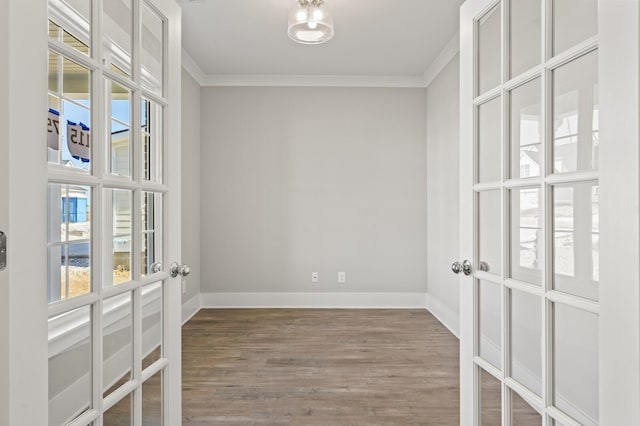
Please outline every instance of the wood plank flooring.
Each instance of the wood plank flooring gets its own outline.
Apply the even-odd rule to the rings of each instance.
[[[458,340],[425,310],[202,310],[183,327],[183,425],[459,425],[459,367]]]

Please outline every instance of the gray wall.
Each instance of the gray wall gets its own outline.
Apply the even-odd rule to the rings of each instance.
[[[458,159],[459,147],[459,58],[457,54],[427,88],[427,229],[427,258],[428,270],[427,274],[428,292],[427,302],[428,308],[456,333],[459,329],[459,299],[458,278],[450,271],[450,264],[459,257],[459,175]]]
[[[200,118],[201,112],[201,91],[200,87],[185,70],[182,70],[182,215],[182,261],[191,267],[191,272],[187,279],[187,292],[182,295],[182,303],[188,301],[200,293],[200,279],[201,275],[200,254],[200,215],[201,211],[200,196],[200,172],[201,122]]]
[[[426,152],[426,98],[424,89],[294,88],[205,88],[202,92],[202,277],[202,292],[424,292],[426,288]],[[337,284],[337,271],[347,272],[347,284]],[[320,283],[311,284],[311,271],[320,272]]]

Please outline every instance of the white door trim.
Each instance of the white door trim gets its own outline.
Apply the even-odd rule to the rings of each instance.
[[[600,185],[601,189],[601,254],[600,263],[602,284],[600,288],[600,424],[605,425],[640,425],[640,209],[640,6],[637,0],[599,0],[600,73],[601,137],[600,159],[601,169]]]
[[[165,114],[164,170],[169,192],[165,201],[168,205],[163,229],[169,245],[165,244],[166,249],[165,260],[165,271],[173,260],[182,263],[181,246],[181,85],[181,38],[182,30],[181,8],[175,0],[153,0],[167,19],[167,37],[165,47],[165,58],[168,58],[167,71],[165,79],[166,95],[168,102]],[[181,282],[182,278],[179,274],[177,278],[168,279],[164,286],[164,330],[163,349],[170,362],[165,370],[166,392],[163,396],[166,425],[182,425],[182,389],[181,356],[182,352],[181,329],[182,320],[181,291]]]
[[[469,145],[466,141],[473,140],[473,126],[463,123],[473,123],[474,110],[473,105],[474,79],[468,77],[473,76],[475,60],[475,53],[473,48],[469,49],[464,42],[473,38],[474,26],[466,24],[480,14],[487,0],[467,0],[460,9],[460,127],[459,183],[472,182],[474,169],[473,154],[466,151]],[[474,336],[473,322],[474,310],[474,302],[473,277],[460,276],[459,280],[460,292],[460,325],[460,425],[472,425],[474,421],[474,404],[474,374],[475,370],[473,360]],[[459,244],[460,262],[465,259],[474,260],[474,253],[472,237],[474,230],[473,220],[470,214],[460,214]],[[462,190],[462,185],[459,196],[459,205],[460,213],[474,210],[472,193]]]
[[[47,67],[46,1],[27,2],[20,0],[2,1],[0,8],[2,32],[0,39],[0,148],[1,192],[4,198],[0,202],[0,227],[8,236],[8,265],[6,270],[0,272],[0,381],[0,423],[14,426],[47,424],[47,365],[46,222],[43,214],[46,210],[46,160],[42,142],[45,138],[46,100],[47,85],[44,77]]]

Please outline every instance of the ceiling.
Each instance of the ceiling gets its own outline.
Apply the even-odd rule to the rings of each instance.
[[[286,33],[288,11],[296,0],[182,0],[183,14],[183,48],[206,75],[230,75],[241,76],[258,75],[281,76],[363,76],[367,77],[422,76],[449,40],[456,35],[458,28],[458,9],[463,0],[328,0],[334,15],[335,37],[324,45],[301,45],[290,40]]]

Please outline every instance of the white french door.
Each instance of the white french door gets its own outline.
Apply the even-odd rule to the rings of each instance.
[[[47,142],[42,147],[48,161],[47,217],[48,381],[48,425],[167,425],[180,423],[180,286],[169,272],[170,261],[180,258],[180,13],[178,5],[172,0],[48,0]]]
[[[638,4],[632,1],[562,0],[467,0],[461,8],[461,153],[460,157],[461,259],[452,267],[461,277],[461,423],[465,425],[561,425],[638,424],[638,328],[640,317],[638,305],[638,115],[638,50]],[[624,62],[630,69],[617,73],[615,63],[601,61],[601,42],[605,47],[604,57]],[[629,120],[622,128],[618,122],[619,103],[632,110],[622,113]],[[617,99],[607,92],[600,102],[601,85],[618,94]],[[616,361],[616,353],[626,352],[622,365]],[[616,401],[616,393],[623,391],[625,396]],[[625,226],[632,234],[624,236]]]
[[[0,3],[0,189],[0,229],[7,237],[6,263],[0,270],[0,424],[14,426],[56,424],[180,424],[180,286],[165,272],[151,273],[150,260],[162,263],[161,270],[167,271],[169,261],[180,257],[180,9],[173,0],[8,0]]]

